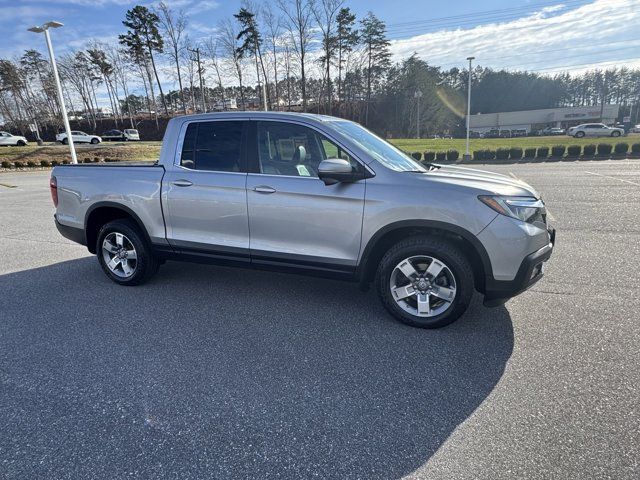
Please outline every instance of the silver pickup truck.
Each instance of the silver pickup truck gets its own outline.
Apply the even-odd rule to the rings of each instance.
[[[552,254],[555,232],[548,224],[544,202],[531,186],[509,177],[455,166],[423,165],[356,123],[337,118],[307,114],[244,112],[186,116],[170,120],[163,142],[159,161],[154,164],[121,164],[57,166],[51,174],[51,192],[56,209],[55,221],[61,235],[87,246],[109,278],[122,285],[138,285],[148,280],[165,260],[185,260],[310,273],[358,281],[364,289],[373,283],[385,308],[397,319],[414,326],[432,328],[452,323],[467,309],[474,289],[484,295],[486,305],[496,306],[529,287],[543,276],[543,266]]]

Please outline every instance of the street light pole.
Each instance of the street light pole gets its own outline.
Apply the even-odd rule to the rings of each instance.
[[[470,118],[471,112],[470,108],[471,104],[471,93],[472,71],[472,61],[476,58],[472,56],[466,58],[469,62],[468,83],[468,93],[466,125],[466,152],[464,156],[464,160],[471,160],[470,149]]]
[[[417,104],[417,108],[416,129],[416,138],[419,139],[420,137],[420,98],[422,97],[423,93],[419,90],[417,90],[414,94],[414,98],[416,98]]]
[[[49,32],[49,28],[58,28],[63,26],[61,22],[50,21],[39,27],[35,26],[27,30],[36,33],[44,33],[51,63],[57,91],[58,100],[62,115],[68,143],[70,149],[71,159],[71,163],[77,164],[77,158],[72,136],[67,114],[66,107],[64,102],[63,93],[51,41]]]

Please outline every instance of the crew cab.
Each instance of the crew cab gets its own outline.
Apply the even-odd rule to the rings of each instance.
[[[395,318],[414,326],[432,328],[452,323],[467,309],[474,289],[483,294],[486,306],[498,305],[536,283],[543,276],[543,266],[552,254],[555,232],[547,223],[545,205],[537,192],[525,183],[506,176],[454,166],[422,164],[354,122],[327,116],[274,112],[227,112],[172,118],[166,130],[159,160],[154,164],[88,164],[54,167],[51,177],[51,194],[56,207],[55,224],[62,235],[83,245],[96,255],[105,275],[120,285],[138,285],[150,279],[165,260],[185,260],[322,275],[359,282],[364,290],[373,283],[384,306]]]
[[[84,143],[97,144],[102,142],[102,138],[96,135],[91,135],[81,131],[72,131],[71,136],[74,144],[79,143]],[[66,132],[56,134],[56,141],[63,144],[68,144],[68,140]]]

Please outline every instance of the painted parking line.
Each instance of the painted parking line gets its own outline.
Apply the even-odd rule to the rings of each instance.
[[[610,179],[617,180],[622,182],[631,184],[636,186],[640,186],[640,183],[634,182],[628,180],[615,177],[601,174],[593,172],[587,171],[584,172],[591,175],[592,175]]]
[[[17,186],[16,185],[12,185],[3,183],[0,183],[1,188],[2,187],[11,188],[17,188]]]

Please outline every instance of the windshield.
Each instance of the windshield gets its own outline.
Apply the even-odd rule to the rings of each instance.
[[[416,161],[411,157],[386,141],[377,136],[365,128],[354,122],[342,121],[333,121],[332,126],[344,135],[356,143],[365,150],[379,162],[386,167],[396,171],[413,171],[428,172],[427,168]]]

